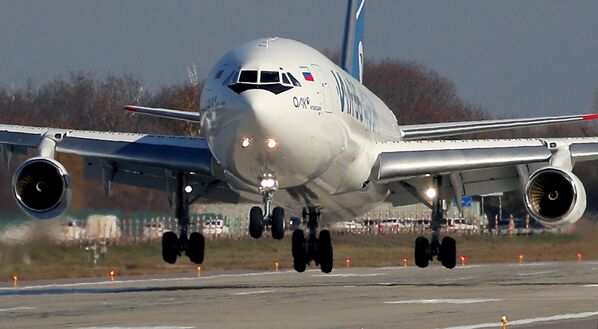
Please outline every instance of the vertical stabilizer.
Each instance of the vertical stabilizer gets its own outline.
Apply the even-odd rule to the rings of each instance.
[[[343,43],[343,48],[341,56],[341,64],[342,68],[356,79],[361,82],[363,77],[363,40],[364,34],[365,0],[348,0],[347,12],[345,26],[345,33]]]

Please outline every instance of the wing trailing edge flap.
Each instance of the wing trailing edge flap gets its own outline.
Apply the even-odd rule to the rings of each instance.
[[[527,118],[475,121],[453,122],[426,124],[408,125],[400,126],[403,140],[415,140],[426,139],[467,134],[478,133],[535,126],[593,120],[598,118],[598,114],[586,114],[584,115],[575,115]]]

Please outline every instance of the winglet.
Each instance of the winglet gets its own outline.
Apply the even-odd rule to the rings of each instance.
[[[131,112],[164,118],[169,119],[181,120],[186,121],[200,123],[200,114],[196,112],[191,112],[179,110],[159,108],[143,107],[142,106],[126,105],[124,109]]]

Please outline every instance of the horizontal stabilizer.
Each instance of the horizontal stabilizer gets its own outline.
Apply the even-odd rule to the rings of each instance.
[[[124,107],[127,111],[169,119],[181,120],[186,121],[198,123],[200,122],[200,114],[195,112],[190,112],[186,111],[169,109],[145,107],[128,105]]]
[[[561,116],[543,117],[535,118],[491,120],[463,122],[454,122],[427,124],[409,125],[401,126],[401,133],[404,140],[413,140],[433,138],[466,134],[486,132],[534,126],[554,124],[598,119],[598,114],[587,114],[585,115],[575,115]]]

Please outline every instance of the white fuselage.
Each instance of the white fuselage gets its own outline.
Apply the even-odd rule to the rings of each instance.
[[[230,51],[217,63],[209,74],[201,96],[201,130],[214,156],[225,172],[229,185],[247,198],[261,200],[259,191],[260,181],[265,177],[274,177],[278,183],[278,190],[273,193],[273,201],[298,215],[304,206],[320,207],[325,221],[335,221],[352,218],[374,207],[388,196],[388,187],[370,182],[370,172],[378,155],[375,142],[401,139],[396,118],[383,102],[360,83],[320,53],[304,44],[289,39],[269,38],[248,42]],[[268,139],[275,142],[268,146]]]

